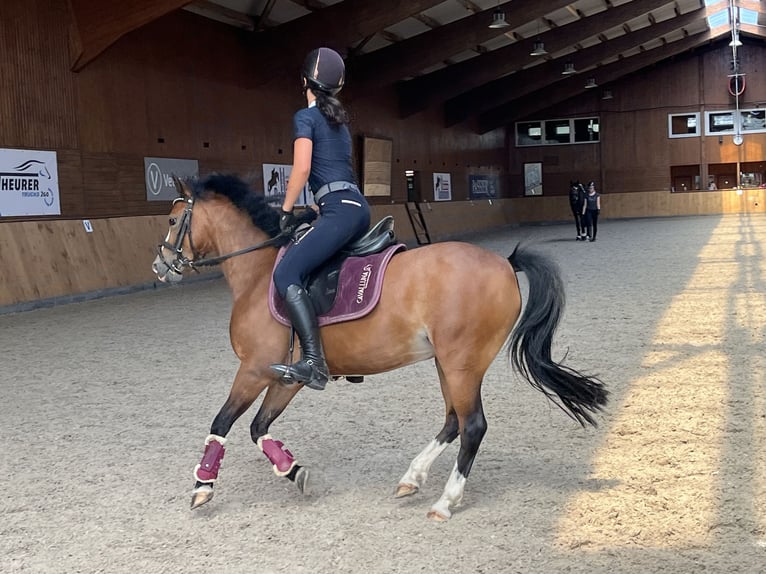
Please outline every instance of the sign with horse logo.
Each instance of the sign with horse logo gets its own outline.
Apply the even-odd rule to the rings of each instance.
[[[174,175],[180,179],[199,176],[198,160],[167,158],[144,157],[146,193],[147,201],[171,201],[179,197],[173,179]]]
[[[59,192],[56,152],[15,149],[0,149],[0,216],[60,215]]]
[[[448,201],[452,199],[451,190],[451,173],[433,173],[434,195],[434,201]]]
[[[269,164],[263,163],[263,170],[264,193],[271,203],[279,202],[284,198],[292,168],[291,164]],[[307,205],[311,204],[309,187],[307,183],[295,204],[297,206]]]

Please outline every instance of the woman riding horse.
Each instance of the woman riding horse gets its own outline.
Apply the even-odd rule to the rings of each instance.
[[[315,311],[304,285],[311,272],[334,255],[345,245],[362,236],[369,227],[370,209],[357,184],[352,165],[352,144],[348,124],[349,118],[340,101],[335,97],[344,85],[345,69],[343,59],[334,50],[322,47],[309,52],[303,67],[303,88],[308,106],[294,114],[294,160],[280,219],[280,228],[283,232],[295,228],[294,204],[308,180],[321,216],[289,249],[276,268],[273,278],[276,289],[284,300],[290,320],[300,340],[302,352],[301,360],[291,365],[276,364],[271,367],[288,383],[301,383],[310,388],[320,390],[325,388],[329,375]]]

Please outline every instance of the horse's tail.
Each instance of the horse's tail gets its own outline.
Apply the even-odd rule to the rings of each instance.
[[[515,368],[531,385],[545,394],[549,399],[566,413],[584,426],[586,422],[594,426],[598,425],[590,413],[595,413],[607,403],[608,392],[601,381],[594,377],[588,377],[575,370],[555,362],[551,357],[552,338],[558,326],[565,303],[564,285],[557,265],[549,258],[539,253],[531,252],[518,244],[508,259],[515,271],[526,273],[529,285],[528,301],[520,319],[513,332],[509,347],[509,354]]]

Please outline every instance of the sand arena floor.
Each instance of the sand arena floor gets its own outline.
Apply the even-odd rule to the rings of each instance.
[[[455,443],[437,460],[420,495],[395,501],[392,490],[412,459],[442,426],[443,405],[432,361],[367,379],[363,385],[333,384],[324,393],[303,390],[271,429],[312,472],[312,493],[304,498],[287,480],[277,478],[248,436],[255,406],[233,428],[214,501],[196,511],[189,511],[192,468],[199,460],[210,423],[226,397],[237,365],[228,341],[229,293],[221,280],[0,316],[0,417],[4,434],[0,471],[6,490],[0,501],[0,572],[51,573],[272,573],[387,573],[391,572],[634,573],[762,572],[766,561],[766,403],[764,357],[766,330],[766,216],[738,216],[603,222],[597,243],[575,243],[573,226],[524,227],[474,237],[470,240],[506,255],[518,239],[530,239],[558,259],[567,284],[568,304],[555,344],[556,356],[575,368],[601,376],[613,395],[598,429],[582,429],[511,372],[502,354],[487,375],[483,394],[489,429],[466,487],[464,503],[446,525],[428,522],[424,515],[441,492],[458,450]]]

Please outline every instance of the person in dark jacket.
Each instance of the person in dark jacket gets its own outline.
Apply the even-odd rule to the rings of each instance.
[[[342,57],[331,48],[321,47],[309,53],[304,64],[302,78],[307,107],[298,111],[293,117],[294,139],[294,156],[292,169],[281,211],[280,226],[282,231],[293,232],[298,222],[293,214],[294,205],[308,180],[320,216],[312,225],[288,250],[274,271],[273,280],[277,291],[283,297],[289,317],[301,343],[301,359],[290,365],[277,364],[270,367],[288,384],[300,383],[317,390],[324,389],[329,377],[315,310],[305,288],[306,281],[311,272],[338,252],[342,247],[364,235],[370,225],[370,208],[358,186],[352,163],[352,141],[348,126],[349,118],[337,95],[344,85],[345,67]]]
[[[571,210],[575,220],[576,230],[576,241],[586,240],[586,232],[583,213],[583,207],[585,200],[585,189],[579,181],[570,181],[569,200]]]

